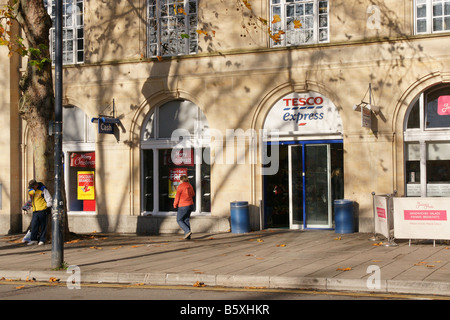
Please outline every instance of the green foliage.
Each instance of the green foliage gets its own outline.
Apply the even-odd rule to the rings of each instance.
[[[25,44],[25,40],[17,34],[13,34],[10,30],[11,26],[13,25],[12,21],[16,20],[16,16],[13,6],[7,5],[0,9],[0,45],[7,47],[9,51],[8,56],[11,57],[14,52],[18,54],[22,57],[28,56],[29,60],[29,64],[41,70],[43,66],[47,63],[51,63],[50,59],[46,57],[42,58],[42,52],[49,48],[43,44],[39,44],[38,48],[28,48]]]

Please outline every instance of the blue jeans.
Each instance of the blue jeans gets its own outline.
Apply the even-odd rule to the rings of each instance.
[[[177,222],[184,232],[185,235],[189,232],[191,231],[189,219],[190,219],[191,212],[193,211],[193,205],[189,205],[191,206],[178,207],[177,214]]]
[[[43,210],[41,211],[37,211],[33,212],[33,214],[31,224],[31,238],[30,236],[31,241],[37,241],[38,234],[40,229],[40,232],[39,241],[45,242],[46,238],[47,220],[47,210]]]

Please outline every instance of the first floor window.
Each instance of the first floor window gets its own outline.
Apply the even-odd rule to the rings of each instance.
[[[84,62],[84,19],[83,15],[84,7],[84,0],[62,0],[63,16],[62,22],[63,30],[63,64],[78,64]],[[51,47],[50,50],[53,63],[55,60],[55,18],[56,20],[55,4],[56,0],[44,0],[44,4],[47,8],[47,10],[52,19],[53,25],[50,31],[50,43]]]
[[[198,46],[197,41],[198,37],[197,30],[197,22],[198,0],[148,0],[147,10],[148,16],[147,23],[148,45],[148,57],[165,56],[172,56],[193,54],[197,53]]]
[[[450,31],[450,0],[415,0],[415,34],[437,33],[441,32]]]
[[[328,1],[310,0],[271,0],[270,24],[271,34],[271,47],[300,45],[305,44],[329,42],[329,6]]]

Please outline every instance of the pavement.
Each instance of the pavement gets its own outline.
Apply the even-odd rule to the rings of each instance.
[[[450,297],[450,244],[445,241],[421,241],[395,240],[396,246],[387,246],[383,240],[372,240],[373,234],[363,233],[337,234],[332,230],[297,230],[271,229],[246,233],[211,233],[193,234],[191,240],[184,240],[180,234],[145,235],[113,234],[93,234],[79,235],[64,245],[64,261],[67,266],[78,266],[77,272],[51,269],[51,244],[29,246],[21,242],[23,234],[0,236],[0,281],[17,280],[55,281],[79,280],[83,283],[105,283],[168,286],[172,285],[272,289],[305,289],[335,291],[346,291],[424,295],[440,298]]]

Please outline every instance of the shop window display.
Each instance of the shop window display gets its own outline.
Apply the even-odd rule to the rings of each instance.
[[[68,206],[69,211],[95,211],[95,152],[71,152],[70,155],[69,171],[68,198]]]

